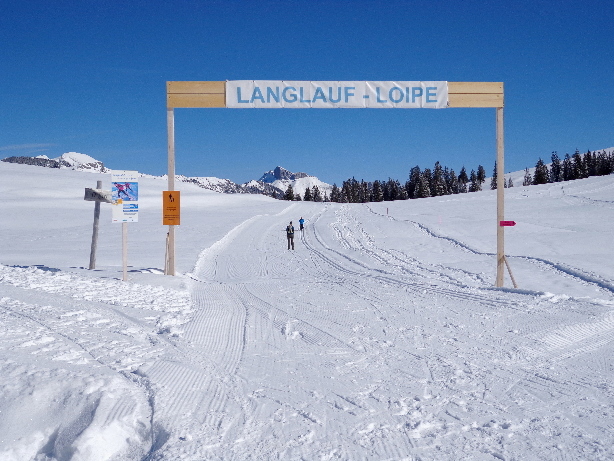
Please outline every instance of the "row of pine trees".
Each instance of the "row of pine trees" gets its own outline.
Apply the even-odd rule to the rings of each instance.
[[[533,176],[526,168],[523,185],[534,185],[552,183],[571,180],[587,178],[591,176],[600,176],[612,174],[614,171],[614,151],[607,153],[605,150],[600,152],[588,152],[582,155],[577,149],[572,156],[566,154],[562,162],[556,152],[552,152],[550,168],[540,158],[536,164]]]
[[[413,167],[406,182],[402,185],[399,181],[390,178],[386,181],[376,180],[372,182],[358,181],[354,178],[343,181],[341,188],[334,183],[330,195],[321,192],[317,185],[306,189],[303,196],[294,192],[291,184],[280,199],[294,201],[336,202],[341,203],[362,203],[413,199],[481,191],[486,177],[485,169],[480,165],[468,175],[464,165],[458,175],[454,171],[436,162],[433,169],[428,168],[422,169],[418,166]],[[582,154],[577,151],[571,157],[568,153],[562,161],[556,152],[552,152],[550,169],[540,158],[536,164],[533,175],[526,169],[522,186],[543,184],[585,178],[591,176],[611,174],[614,170],[614,152],[589,152]],[[497,167],[496,162],[489,189],[497,189]],[[504,183],[505,188],[515,186],[509,177]]]

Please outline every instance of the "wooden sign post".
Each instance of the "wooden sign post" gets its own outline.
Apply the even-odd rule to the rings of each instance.
[[[377,103],[387,103],[389,107],[406,107],[418,97],[423,97],[425,104],[420,103],[418,107],[433,107],[428,104],[434,102],[435,94],[439,92],[438,84],[444,84],[447,92],[447,108],[496,108],[497,190],[497,272],[495,286],[503,287],[505,258],[504,253],[504,228],[498,224],[504,220],[504,147],[503,122],[504,92],[502,82],[310,82],[258,81],[168,81],[167,86],[168,160],[169,169],[168,173],[169,191],[174,191],[175,160],[174,141],[174,108],[229,108],[229,98],[233,101],[230,107],[236,107],[244,102],[246,107],[298,107],[297,104],[305,104],[300,108],[334,107],[358,107],[356,100],[365,102],[363,107],[372,107]],[[169,225],[169,234],[167,249],[170,259],[168,274],[174,276],[174,225]],[[369,83],[361,86],[375,89],[375,94],[365,94],[357,96],[358,85],[362,83]],[[315,88],[313,98],[304,97],[309,88]],[[236,94],[227,94],[227,86],[236,89]],[[437,108],[442,108],[438,99]]]

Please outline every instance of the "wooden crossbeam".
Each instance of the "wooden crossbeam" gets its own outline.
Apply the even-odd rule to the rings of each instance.
[[[218,108],[225,107],[225,81],[168,81],[167,86],[167,108]],[[504,106],[503,82],[448,82],[449,107],[454,108],[486,107],[497,108]]]
[[[169,81],[167,84],[167,109],[176,108],[222,108],[226,106],[225,99],[225,81]]]
[[[450,108],[487,107],[498,108],[504,106],[504,101],[503,82],[448,82],[448,99]]]

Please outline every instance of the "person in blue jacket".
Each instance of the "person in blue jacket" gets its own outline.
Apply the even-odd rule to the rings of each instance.
[[[299,220],[300,228],[301,231],[304,231],[304,222],[305,222],[302,216]]]

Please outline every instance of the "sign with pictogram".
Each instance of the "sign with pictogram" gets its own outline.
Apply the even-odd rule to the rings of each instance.
[[[180,191],[163,191],[163,225],[180,225]]]
[[[139,209],[138,202],[138,183],[139,175],[137,171],[122,171],[114,170],[111,177],[112,185],[111,189],[113,202],[112,213],[112,223],[138,222],[138,213]]]

